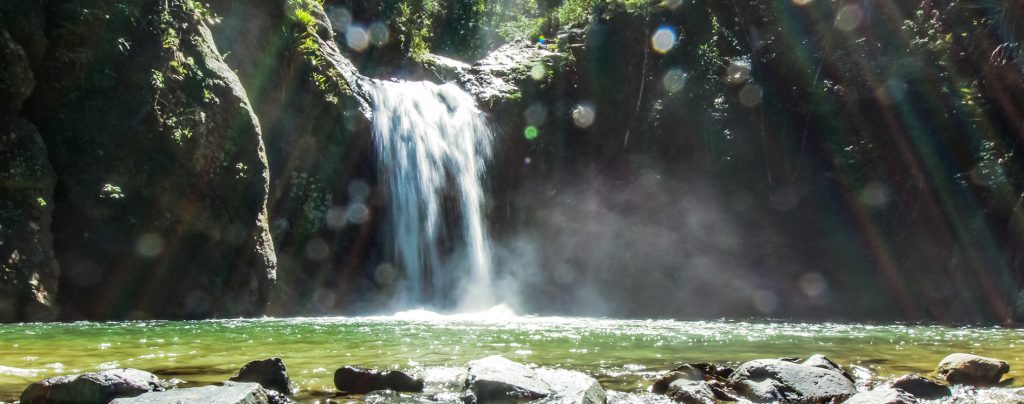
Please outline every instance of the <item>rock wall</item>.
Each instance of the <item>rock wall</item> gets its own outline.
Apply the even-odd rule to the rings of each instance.
[[[36,127],[20,115],[24,101],[31,95],[36,83],[31,64],[39,58],[38,38],[42,35],[22,25],[11,23],[17,20],[30,21],[39,19],[39,8],[26,4],[20,7],[12,5],[0,6],[0,322],[52,320],[56,318],[56,306],[58,267],[54,254],[50,225],[53,206],[53,194],[56,178],[48,159],[47,150]]]
[[[36,34],[34,43],[46,43],[44,52],[35,51],[34,75],[38,84],[23,112],[38,127],[58,184],[52,198],[43,195],[38,203],[53,209],[52,225],[39,219],[39,226],[53,229],[55,254],[61,268],[57,298],[64,319],[169,318],[229,317],[261,313],[275,279],[275,257],[266,215],[269,174],[258,122],[234,73],[225,64],[205,24],[206,11],[192,2],[98,1],[25,2],[43,16],[26,20],[45,21],[42,39]],[[46,190],[46,180],[36,186]]]
[[[218,43],[225,44],[226,62],[239,68],[239,76],[248,90],[262,125],[270,164],[271,187],[268,203],[272,232],[278,255],[280,287],[276,288],[269,313],[284,315],[297,313],[324,314],[373,304],[377,289],[372,274],[380,260],[378,224],[383,200],[376,183],[377,169],[371,151],[368,104],[357,77],[356,69],[343,55],[328,17],[317,2],[282,0],[255,4],[232,2],[215,2],[214,8],[223,19],[213,30]]]

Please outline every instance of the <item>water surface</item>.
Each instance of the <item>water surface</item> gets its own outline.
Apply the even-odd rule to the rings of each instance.
[[[406,369],[434,381],[455,378],[468,361],[496,353],[524,363],[582,371],[598,378],[607,389],[639,392],[647,389],[653,376],[683,362],[736,363],[757,358],[802,357],[821,352],[846,367],[857,366],[872,372],[871,378],[879,380],[907,373],[929,373],[947,353],[966,352],[1001,358],[1011,363],[1010,377],[1023,380],[1024,335],[1017,330],[994,328],[954,328],[935,326],[821,324],[727,321],[618,320],[606,319],[515,316],[500,312],[454,316],[415,311],[386,317],[170,321],[0,325],[0,400],[13,400],[27,384],[45,377],[129,366],[184,381],[183,387],[224,381],[248,360],[282,356],[293,380],[300,386],[300,400],[334,396],[333,371],[343,365]]]

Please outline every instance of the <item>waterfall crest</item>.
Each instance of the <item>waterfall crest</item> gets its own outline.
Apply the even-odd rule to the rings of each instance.
[[[484,193],[482,183],[485,165],[491,156],[492,134],[473,98],[453,84],[438,85],[427,82],[388,82],[375,80],[367,88],[373,104],[373,135],[381,177],[389,192],[387,210],[389,235],[394,261],[404,276],[397,289],[397,304],[441,306],[456,303],[465,308],[474,308],[494,304],[491,291],[491,259],[486,225],[483,216]],[[460,299],[444,298],[447,293],[459,293]]]

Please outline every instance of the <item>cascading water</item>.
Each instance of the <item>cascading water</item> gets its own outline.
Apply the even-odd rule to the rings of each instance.
[[[473,98],[453,84],[437,85],[427,82],[387,82],[374,80],[367,88],[373,102],[373,134],[383,180],[389,189],[388,216],[396,264],[405,275],[397,290],[400,304],[443,305],[455,300],[465,309],[485,307],[494,303],[491,291],[491,260],[488,238],[482,211],[484,195],[481,183],[485,165],[491,154],[492,135]],[[461,299],[443,299],[447,292],[459,292]],[[454,209],[446,208],[452,202],[458,204]],[[446,249],[460,254],[445,254]]]

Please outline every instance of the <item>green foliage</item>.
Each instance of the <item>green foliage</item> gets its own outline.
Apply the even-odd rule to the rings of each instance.
[[[318,26],[315,15],[321,14],[322,0],[289,0],[288,5],[291,10],[290,16],[295,26],[290,35],[286,31],[284,35],[293,37],[297,41],[296,48],[313,70],[310,74],[310,79],[323,95],[326,101],[333,103],[338,103],[341,96],[350,94],[351,90],[338,71],[325,60],[321,42],[325,39],[319,38],[317,30]]]
[[[295,19],[301,24],[311,31],[315,31],[315,26],[316,22],[314,17],[306,9],[300,8],[296,8],[294,14]]]
[[[391,27],[402,48],[408,55],[417,60],[430,51],[434,39],[436,27],[442,16],[442,6],[439,0],[414,0],[412,1],[389,1],[385,3],[383,12],[392,23]]]
[[[559,25],[563,27],[582,25],[586,23],[591,17],[593,10],[600,0],[564,0],[561,5],[557,10],[557,16]]]

